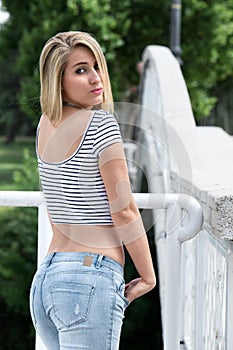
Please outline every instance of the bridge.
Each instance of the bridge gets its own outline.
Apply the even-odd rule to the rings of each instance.
[[[148,186],[148,192],[157,192],[185,194],[195,198],[201,206],[204,218],[204,222],[200,231],[195,237],[183,243],[181,248],[180,295],[180,306],[178,314],[173,316],[173,327],[179,322],[179,340],[180,346],[168,339],[166,333],[166,299],[168,293],[166,283],[166,262],[167,255],[172,253],[167,248],[168,235],[166,229],[167,213],[156,209],[152,211],[152,221],[157,252],[159,272],[160,292],[165,348],[170,350],[179,348],[193,350],[233,349],[233,333],[231,329],[233,322],[233,304],[232,300],[233,290],[233,176],[233,138],[219,127],[204,127],[196,126],[185,81],[180,66],[168,48],[159,46],[148,46],[143,53],[143,61],[144,71],[141,83],[141,99],[135,119],[136,131],[133,136],[131,127],[131,143],[130,166],[133,188],[135,192],[140,192],[142,181],[146,181]],[[178,210],[176,214],[178,222],[182,224],[182,210]],[[123,124],[127,121],[127,116],[122,113]]]
[[[231,299],[233,292],[233,189],[232,181],[233,169],[233,138],[218,127],[204,127],[196,126],[187,89],[179,64],[168,48],[159,46],[150,46],[145,49],[142,57],[144,69],[140,86],[141,95],[138,104],[116,103],[115,108],[123,135],[132,188],[138,205],[142,209],[142,216],[147,230],[153,228],[158,261],[161,309],[164,346],[164,350],[176,350],[180,349],[195,350],[233,349],[233,333],[231,329],[233,322],[233,303]],[[46,213],[42,194],[38,192],[0,192],[0,205],[9,206],[38,206],[38,264],[44,256],[51,236],[51,230]],[[140,193],[144,182],[146,182],[149,194]],[[45,350],[37,337],[36,350]],[[144,209],[151,209],[149,215]]]

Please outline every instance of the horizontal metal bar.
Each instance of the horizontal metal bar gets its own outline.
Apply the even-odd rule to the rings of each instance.
[[[185,210],[188,214],[189,219],[186,223],[184,227],[180,229],[178,238],[181,243],[188,240],[192,238],[200,231],[203,221],[203,215],[201,207],[198,201],[192,197],[185,194],[178,194],[156,193],[134,193],[134,197],[139,208],[146,209],[168,209],[169,207],[178,205],[181,209]],[[0,206],[13,206],[38,207],[44,203],[43,193],[39,191],[0,191]]]
[[[135,193],[133,194],[138,206],[141,208],[152,209],[167,209],[171,205],[178,203],[184,210],[190,200],[191,202],[193,198],[185,194],[156,193]],[[0,191],[0,206],[38,206],[44,202],[43,193],[40,191]]]
[[[16,206],[23,207],[38,207],[42,204],[44,203],[43,193],[39,191],[0,191],[0,206],[13,206],[18,207]]]
[[[192,197],[185,194],[156,193],[133,193],[134,197],[139,208],[146,209],[168,209],[169,207],[178,205],[182,209],[188,213],[189,219],[184,228],[180,230],[179,237],[178,237],[181,243],[192,238],[200,231],[203,221],[203,216],[201,207],[197,200]],[[0,206],[13,206],[38,207],[44,203],[43,193],[39,191],[0,191]]]
[[[188,195],[184,194],[157,193],[156,193],[135,193],[134,196],[136,201],[139,208],[150,209],[166,209],[177,206],[186,211],[188,215],[188,220],[186,220],[185,226],[180,228],[178,238],[181,243],[190,239],[194,237],[201,229],[203,222],[203,212],[200,203],[194,198]],[[167,233],[172,233],[172,229],[171,231]]]

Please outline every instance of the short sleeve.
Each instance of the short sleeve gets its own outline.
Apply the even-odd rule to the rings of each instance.
[[[98,157],[100,156],[101,152],[109,146],[115,143],[121,142],[122,144],[122,139],[120,129],[118,124],[114,116],[110,114],[106,114],[101,121],[98,126],[95,137],[93,146],[94,150],[94,154]]]

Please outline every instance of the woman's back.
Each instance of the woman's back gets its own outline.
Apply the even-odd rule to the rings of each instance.
[[[118,142],[122,143],[119,127],[114,117],[110,114],[101,110],[82,110],[63,119],[61,123],[55,127],[50,122],[47,116],[43,115],[39,124],[37,132],[37,148],[38,166],[41,183],[54,233],[54,238],[49,251],[53,251],[53,241],[57,241],[55,246],[62,245],[59,249],[63,251],[67,245],[69,250],[82,251],[91,248],[97,253],[109,247],[109,255],[123,264],[124,259],[121,244],[116,237],[111,216],[108,199],[104,183],[99,168],[99,157],[102,151],[107,147]]]

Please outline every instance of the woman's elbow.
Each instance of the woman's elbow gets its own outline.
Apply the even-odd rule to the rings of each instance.
[[[135,221],[136,219],[137,221],[140,216],[140,214],[138,210],[138,209],[130,205],[121,210],[112,214],[112,216],[114,223],[121,224],[128,224]]]

